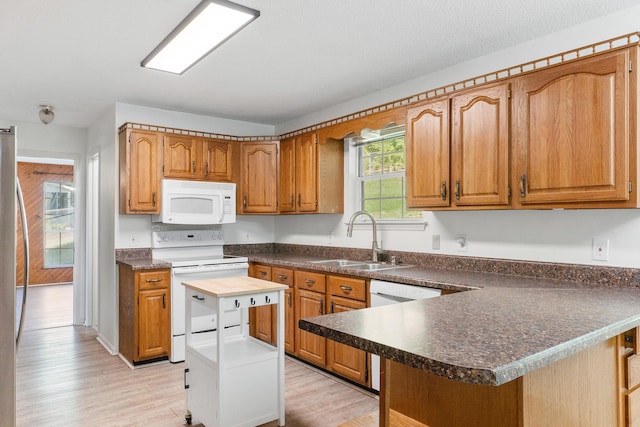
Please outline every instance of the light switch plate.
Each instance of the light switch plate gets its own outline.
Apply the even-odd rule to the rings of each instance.
[[[440,250],[440,235],[439,235],[435,234],[437,235],[432,235],[432,250]]]

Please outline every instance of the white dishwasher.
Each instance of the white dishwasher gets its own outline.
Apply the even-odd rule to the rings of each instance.
[[[373,279],[370,283],[370,303],[371,307],[376,307],[404,302],[419,299],[423,299],[437,297],[441,295],[441,289],[416,286],[384,281]],[[372,388],[379,391],[380,387],[380,360],[379,356],[371,354],[371,370]]]

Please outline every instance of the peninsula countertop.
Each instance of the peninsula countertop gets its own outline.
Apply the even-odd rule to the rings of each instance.
[[[588,283],[491,273],[432,268],[424,266],[394,268],[376,271],[361,271],[353,268],[328,266],[315,263],[317,256],[266,253],[249,255],[250,261],[276,266],[320,271],[393,281],[401,283],[458,291],[465,291],[430,299],[326,315],[300,320],[300,328],[368,352],[457,381],[488,385],[503,384],[640,325],[640,290],[632,279],[630,286]]]

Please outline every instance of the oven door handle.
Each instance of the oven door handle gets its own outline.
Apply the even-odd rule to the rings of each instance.
[[[214,272],[222,271],[235,270],[248,269],[249,266],[248,263],[232,263],[230,264],[222,264],[218,265],[204,266],[196,268],[190,267],[176,267],[172,268],[173,274],[189,274],[193,273]]]

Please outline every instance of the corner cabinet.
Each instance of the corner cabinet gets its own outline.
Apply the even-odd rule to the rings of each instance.
[[[515,122],[514,129],[516,162],[514,184],[518,190],[518,204],[526,208],[549,207],[633,207],[637,206],[637,79],[637,47],[602,54],[533,73],[515,80]]]
[[[462,92],[451,98],[445,98],[420,104],[407,110],[406,152],[407,206],[411,208],[445,209],[449,208],[468,209],[495,209],[509,207],[509,83],[500,83]]]
[[[130,268],[120,265],[119,270],[119,349],[121,356],[133,365],[154,360],[169,358],[171,344],[170,269],[134,271]]]
[[[311,132],[294,137],[283,139],[280,143],[280,159],[278,205],[280,213],[342,213],[344,209],[343,204],[344,160],[344,144],[342,140],[328,139],[324,141],[318,141],[318,132]]]
[[[253,213],[272,214],[277,213],[277,199],[278,155],[278,141],[258,142],[242,142],[241,157],[241,169],[242,173],[240,187],[238,195],[238,213]]]
[[[157,214],[160,210],[160,187],[162,156],[161,136],[156,132],[122,127],[119,134],[119,154],[120,206],[119,210],[121,214]]]

